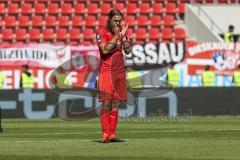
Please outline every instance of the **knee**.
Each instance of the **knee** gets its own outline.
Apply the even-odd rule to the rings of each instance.
[[[117,110],[118,108],[119,103],[120,102],[116,101],[112,103],[112,110]]]
[[[102,107],[109,110],[111,109],[111,100],[107,100],[102,102]]]

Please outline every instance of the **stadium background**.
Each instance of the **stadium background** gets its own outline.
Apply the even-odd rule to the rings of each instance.
[[[239,139],[240,129],[239,125],[240,103],[239,97],[240,93],[239,87],[233,87],[232,76],[240,61],[240,43],[237,43],[240,31],[240,17],[239,0],[0,0],[0,70],[5,78],[3,87],[0,91],[0,125],[0,159],[10,160],[53,159],[61,160],[70,159],[94,159],[108,160],[117,159],[157,160],[161,159],[168,160],[238,160],[240,143]],[[135,100],[120,108],[117,136],[126,140],[126,143],[106,144],[95,143],[101,134],[98,116],[98,109],[100,105],[97,99],[97,91],[95,90],[96,68],[98,64],[99,52],[96,44],[95,31],[106,23],[108,11],[112,8],[119,8],[124,15],[124,23],[129,22],[128,34],[133,43],[132,54],[126,58],[126,65],[139,72],[143,81],[146,86],[161,86],[166,79],[166,71],[162,64],[175,63],[175,68],[180,74],[179,87],[171,89],[161,88],[147,96],[148,90],[144,90],[136,93],[129,91],[130,100]],[[52,88],[50,82],[51,74],[61,65],[65,70],[72,71],[69,75],[70,88],[59,90]],[[35,78],[34,89],[19,89],[22,66],[28,64]],[[202,87],[200,75],[207,63],[216,75],[215,87]],[[235,26],[234,38],[236,43],[225,44],[222,38],[230,24]],[[73,110],[68,109],[69,104]]]
[[[95,80],[97,75],[96,66],[98,65],[99,51],[96,43],[95,32],[98,28],[104,26],[107,20],[108,11],[112,8],[116,8],[122,11],[124,15],[123,24],[129,23],[128,35],[133,44],[132,49],[132,54],[125,57],[127,66],[138,70],[146,86],[160,86],[162,81],[166,80],[166,74],[162,73],[162,64],[175,63],[175,68],[180,74],[179,88],[175,88],[173,91],[176,96],[176,111],[174,115],[178,112],[182,113],[194,108],[193,113],[198,115],[207,114],[238,114],[238,101],[228,108],[220,103],[229,99],[211,99],[215,102],[211,105],[205,105],[201,96],[208,94],[209,90],[218,91],[222,94],[228,94],[220,87],[233,87],[232,78],[233,72],[237,69],[237,65],[240,64],[240,47],[239,43],[235,43],[226,44],[221,37],[227,30],[228,24],[221,25],[223,21],[219,21],[217,17],[215,22],[213,17],[223,16],[220,12],[222,8],[226,7],[236,13],[236,17],[224,22],[236,25],[235,37],[235,42],[237,42],[239,32],[237,19],[240,14],[235,10],[239,1],[229,0],[221,0],[217,1],[209,0],[199,0],[195,1],[185,0],[182,1],[172,0],[167,1],[161,0],[150,1],[146,0],[139,1],[133,0],[128,1],[120,0],[110,1],[106,0],[91,0],[87,1],[75,0],[71,1],[57,0],[53,1],[43,0],[23,0],[8,1],[0,0],[0,13],[1,47],[0,51],[1,69],[5,76],[5,80],[2,92],[6,93],[14,91],[9,100],[15,103],[15,109],[11,110],[11,106],[5,105],[1,105],[4,111],[3,117],[16,117],[13,115],[22,115],[19,117],[26,117],[26,105],[21,103],[21,98],[16,99],[17,95],[21,93],[19,86],[21,71],[21,66],[25,64],[29,65],[35,79],[34,89],[40,89],[43,94],[49,95],[47,90],[51,89],[50,82],[50,77],[54,69],[63,64],[66,70],[73,71],[69,74],[70,86],[92,89],[95,87]],[[216,72],[215,86],[221,88],[196,88],[201,86],[201,74],[207,64]],[[170,106],[170,102],[166,103],[164,98],[163,102],[153,102],[157,108],[160,106],[160,111],[166,113],[171,109],[165,106]],[[189,96],[186,104],[182,102],[184,98],[180,98],[182,94],[190,94],[199,89],[200,91],[200,97]],[[41,111],[45,109],[50,102],[42,98],[43,103]],[[208,112],[208,107],[222,106],[218,109]],[[204,105],[205,109],[195,109],[198,104]],[[237,97],[238,89],[234,89],[233,98]],[[96,59],[86,58],[85,55],[96,56]],[[33,110],[34,106],[30,104],[29,108]],[[59,93],[53,95],[57,98]],[[78,67],[84,63],[84,67]],[[7,104],[3,100],[1,104]],[[154,112],[158,109],[150,109]],[[119,115],[124,116],[125,112]],[[34,118],[40,118],[40,115]],[[53,115],[45,117],[53,117]],[[94,102],[95,106],[98,104]]]

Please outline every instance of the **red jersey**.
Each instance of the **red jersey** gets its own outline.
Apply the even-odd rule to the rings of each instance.
[[[100,49],[100,58],[101,58],[100,63],[100,72],[111,71],[111,73],[116,73],[125,72],[125,65],[123,57],[122,47],[123,46],[119,45],[111,52],[113,53],[103,54]],[[100,48],[100,45],[103,44],[107,44],[114,36],[112,32],[107,31],[106,27],[104,27],[97,30],[97,34],[96,36],[99,47]],[[118,42],[119,44],[122,40],[119,36],[117,44]]]

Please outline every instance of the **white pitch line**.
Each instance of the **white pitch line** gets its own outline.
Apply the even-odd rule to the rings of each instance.
[[[18,143],[35,143],[33,142],[42,143],[47,143],[52,142],[56,143],[57,142],[54,140],[19,140],[11,141],[7,140],[9,141],[0,141],[0,145],[2,143],[13,143],[11,142]],[[68,139],[63,140],[59,139],[59,140],[56,141],[58,142],[97,142],[99,141],[100,143],[100,139]],[[122,140],[129,141],[153,141],[160,140],[163,138],[145,138],[141,139],[137,138],[135,139],[127,138],[129,139],[124,139]],[[200,140],[205,140],[209,141],[209,139],[201,138],[189,138],[192,140],[197,140],[202,139]]]
[[[144,130],[128,131],[116,131],[119,133],[169,133],[186,132],[201,132],[218,131],[240,131],[240,129],[211,129],[209,130],[170,130],[156,131]],[[17,134],[19,133],[11,134],[13,133],[7,134],[9,133],[4,133],[2,134],[11,135],[24,135],[22,136],[37,135],[39,136],[44,135],[71,135],[88,134],[99,134],[102,132],[98,131],[100,132],[63,132],[47,133],[23,133]]]
[[[23,142],[42,142],[44,143],[53,142],[57,143],[56,142],[55,140],[19,140],[15,141],[0,141],[0,143],[9,142],[7,143],[12,142],[21,143],[21,142],[25,143]],[[99,141],[101,140],[91,139],[79,139],[81,140],[77,139],[72,139],[70,140],[58,140],[59,143],[59,141],[64,142],[70,142],[74,141],[75,143],[75,141],[86,142],[92,142]],[[158,138],[153,138],[151,139],[123,139],[126,140],[155,140]]]
[[[56,141],[54,140],[18,140],[14,141],[0,141],[0,144],[5,142],[8,143],[14,142],[17,143],[27,143],[38,142],[47,143],[52,142],[56,143]],[[75,139],[63,140],[59,139],[61,140],[57,140],[57,142],[96,142],[101,140],[99,139]],[[141,139],[137,138],[139,139],[124,139],[122,140],[128,141],[132,141],[137,140],[135,141],[144,140],[156,140],[159,138],[147,138]]]

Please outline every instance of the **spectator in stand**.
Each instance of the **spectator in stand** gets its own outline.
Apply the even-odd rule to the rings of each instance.
[[[233,25],[229,25],[228,30],[225,34],[224,36],[225,42],[225,43],[229,44],[228,43],[234,42],[234,35],[233,34],[234,30],[234,26]]]
[[[167,66],[169,67],[168,70],[166,79],[168,83],[169,84],[173,87],[178,87],[179,85],[180,77],[179,72],[175,69],[174,68],[174,63],[172,62]]]
[[[215,74],[214,72],[210,70],[210,66],[208,64],[207,66],[206,64],[205,69],[202,73],[202,78],[201,76],[202,80],[202,86],[205,87],[214,87],[215,85]]]
[[[235,71],[233,76],[233,80],[234,86],[239,87],[240,85],[240,63],[238,66],[238,70]]]
[[[4,87],[5,77],[1,69],[1,66],[0,69],[0,89],[3,89]]]
[[[30,70],[29,71],[29,66],[27,65],[23,65],[22,67],[22,71],[20,79],[20,88],[34,88],[34,78]]]

